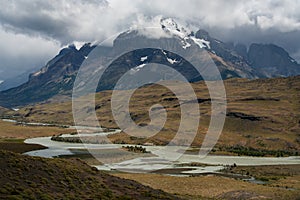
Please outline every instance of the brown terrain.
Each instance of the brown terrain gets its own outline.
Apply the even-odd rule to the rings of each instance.
[[[214,153],[252,155],[254,151],[260,151],[260,155],[282,156],[289,155],[298,155],[300,150],[300,91],[300,78],[298,77],[251,80],[243,79],[231,79],[224,81],[227,95],[227,115],[223,132],[214,150]],[[133,120],[138,124],[143,126],[149,123],[149,115],[148,111],[152,105],[159,103],[166,109],[168,116],[167,122],[162,130],[154,136],[149,138],[142,138],[129,136],[124,133],[116,134],[109,137],[114,143],[129,143],[142,144],[146,142],[163,145],[167,144],[176,134],[180,120],[180,105],[178,100],[172,92],[166,88],[159,85],[151,85],[140,88],[134,92],[130,104],[130,113]],[[17,112],[13,111],[5,112],[5,117],[13,117],[21,121],[43,122],[61,124],[73,124],[72,111],[71,102],[58,103],[43,103],[22,108]],[[198,98],[201,114],[200,124],[197,135],[193,143],[194,148],[200,147],[207,130],[210,119],[211,106],[210,99],[207,88],[204,82],[198,82],[192,84]],[[105,91],[97,94],[95,107],[99,122],[102,126],[112,128],[117,128],[111,113],[111,91]]]
[[[270,173],[265,173],[265,177],[272,178],[277,177],[284,172],[280,171],[284,168],[286,174],[275,180],[275,179],[264,184],[258,184],[228,177],[212,175],[205,176],[185,177],[177,177],[158,174],[138,174],[118,173],[113,175],[120,177],[137,181],[153,188],[158,188],[169,193],[183,196],[189,199],[279,199],[298,199],[300,194],[300,180],[299,165],[291,166],[264,166],[264,170]],[[250,170],[258,171],[257,174],[263,172],[261,167],[250,167]],[[237,167],[235,171],[243,170],[249,167]]]
[[[182,177],[168,176],[160,174],[136,174],[113,172],[109,174],[98,171],[90,167],[81,160],[72,156],[67,159],[57,158],[53,159],[35,158],[5,151],[6,150],[20,153],[43,148],[43,146],[23,144],[24,139],[32,137],[49,136],[75,132],[74,130],[61,127],[37,126],[30,126],[22,124],[0,121],[0,155],[1,159],[0,168],[1,180],[0,199],[132,199],[173,199],[177,198],[190,199],[298,199],[300,195],[300,169],[299,165],[245,167],[241,166],[230,167],[223,172],[229,174],[240,174],[250,176],[263,183],[262,184],[252,183],[228,176],[205,175],[201,176]],[[300,139],[300,116],[299,109],[300,81],[299,77],[265,79],[257,80],[233,79],[225,81],[225,85],[228,99],[227,114],[224,130],[213,153],[240,155],[279,156],[298,155]],[[151,85],[139,89],[135,92],[131,100],[130,111],[132,117],[137,124],[143,125],[149,122],[148,110],[154,104],[159,103],[163,105],[168,113],[168,119],[164,128],[160,133],[148,139],[131,137],[123,133],[112,135],[110,139],[115,142],[140,143],[150,142],[156,144],[166,144],[174,135],[178,126],[180,113],[178,101],[172,92],[158,85]],[[17,111],[10,111],[1,107],[2,116],[6,118],[12,118],[19,121],[42,122],[65,125],[73,125],[71,102],[60,103],[56,101],[51,103],[42,103],[32,106],[27,106]],[[194,141],[193,146],[188,153],[194,153],[200,145],[205,135],[210,117],[210,102],[206,86],[203,82],[193,83],[201,111],[201,120],[197,136]],[[106,127],[117,128],[112,116],[110,108],[110,99],[111,91],[105,91],[97,94],[96,109],[99,121]],[[93,158],[88,156],[88,160]]]
[[[0,121],[0,149],[5,150],[11,151],[19,153],[23,153],[29,151],[41,149],[46,148],[40,145],[30,144],[26,144],[22,142],[26,139],[34,137],[51,136],[57,134],[61,134],[74,132],[75,130],[63,128],[56,127],[34,126],[27,126],[22,124],[14,123],[10,122]]]
[[[49,159],[26,156],[21,155],[0,150],[0,173],[1,177],[0,182],[1,186],[0,191],[0,198],[3,199],[178,199],[177,197],[157,189],[153,189],[133,181],[120,178],[98,171],[77,159],[68,160],[60,159]]]

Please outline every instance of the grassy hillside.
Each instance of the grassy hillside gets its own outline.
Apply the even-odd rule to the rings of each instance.
[[[231,79],[224,81],[227,95],[227,116],[223,132],[215,150],[218,152],[228,152],[245,155],[245,152],[258,151],[262,151],[262,155],[294,155],[299,154],[300,146],[300,76],[295,77],[251,80],[243,79]],[[149,142],[157,144],[165,144],[173,138],[178,128],[180,120],[180,106],[178,100],[170,90],[159,85],[149,85],[136,90],[131,99],[130,106],[131,116],[137,124],[144,125],[149,122],[149,115],[148,111],[152,105],[158,103],[162,105],[166,108],[168,115],[168,119],[162,131],[153,137],[145,139],[135,138],[122,133],[111,136],[111,140],[118,143],[140,143]],[[37,105],[25,107],[17,112],[10,111],[4,114],[15,117],[20,120],[45,122],[65,124],[73,124],[71,102],[65,102],[63,103],[42,103]],[[198,82],[192,84],[197,96],[201,112],[201,118],[197,136],[194,141],[193,145],[199,148],[206,133],[210,118],[211,106],[207,88],[204,82]],[[107,127],[117,127],[113,119],[111,112],[111,91],[105,91],[97,94],[95,107],[100,124]],[[276,152],[280,150],[285,152]]]
[[[0,199],[177,199],[177,197],[166,193],[160,190],[156,190],[133,181],[112,176],[102,172],[100,172],[79,160],[47,159],[21,155],[4,151],[0,151],[0,173],[1,177],[0,182]]]

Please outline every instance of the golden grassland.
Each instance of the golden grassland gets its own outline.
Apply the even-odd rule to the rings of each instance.
[[[224,81],[227,98],[227,114],[224,129],[216,147],[217,153],[226,151],[227,147],[237,146],[250,147],[255,149],[272,150],[284,150],[292,152],[299,152],[300,148],[300,101],[300,77],[290,77],[288,78],[260,79],[256,80],[238,79],[231,79]],[[150,122],[148,110],[155,104],[159,103],[167,110],[168,118],[164,127],[159,133],[152,137],[148,138],[143,138],[131,137],[126,134],[122,133],[111,135],[110,139],[117,143],[129,143],[142,144],[146,142],[151,143],[165,145],[173,138],[177,131],[180,121],[180,105],[178,100],[170,90],[157,84],[143,87],[136,90],[131,98],[130,105],[130,111],[132,119],[139,125],[144,125]],[[72,111],[71,102],[58,103],[43,103],[32,106],[25,107],[16,112],[10,111],[3,114],[10,117],[15,116],[18,120],[64,124],[73,124]],[[201,117],[197,135],[194,140],[193,146],[198,147],[200,146],[206,133],[210,120],[211,106],[208,91],[204,82],[192,83],[193,87],[199,100],[200,111]],[[96,94],[96,103],[95,107],[99,122],[103,127],[118,128],[111,113],[111,91],[104,91]],[[87,121],[92,120],[87,117]]]
[[[299,182],[300,184],[299,174],[287,177],[276,181],[276,182],[263,185],[257,184],[231,178],[212,175],[207,176],[187,177],[178,177],[156,174],[139,174],[119,173],[115,173],[114,176],[134,180],[150,187],[162,189],[162,190],[172,194],[182,195],[189,199],[251,199],[249,198],[258,199],[296,199],[300,197]],[[269,170],[274,166],[268,166]],[[291,166],[291,168],[298,167],[300,166]]]
[[[0,139],[7,139],[11,138],[18,139],[25,139],[29,138],[47,136],[51,136],[55,134],[62,134],[74,132],[74,130],[70,129],[57,127],[39,126],[28,126],[20,124],[10,122],[0,121]]]
[[[228,99],[227,113],[233,113],[226,117],[225,127],[216,147],[216,153],[228,153],[225,147],[240,146],[268,150],[300,151],[300,77],[285,78],[267,79],[257,80],[233,79],[225,81],[225,85]],[[33,160],[29,157],[20,157],[16,154],[0,153],[3,163],[11,163],[13,167],[1,164],[1,173],[5,175],[5,179],[0,179],[6,183],[0,192],[0,198],[12,197],[23,198],[30,196],[43,198],[43,193],[47,194],[44,198],[60,198],[64,193],[75,199],[76,194],[82,197],[98,197],[102,196],[108,199],[117,195],[136,198],[149,197],[176,198],[155,190],[154,194],[143,186],[121,179],[110,178],[106,181],[99,180],[99,176],[90,178],[94,172],[85,165],[81,163],[59,159],[46,160],[39,158]],[[189,199],[297,199],[300,195],[300,165],[290,165],[288,166],[257,166],[245,167],[239,166],[230,169],[228,173],[246,174],[268,183],[261,185],[231,178],[213,175],[192,177],[177,177],[158,174],[135,174],[114,172],[112,175],[136,181],[144,185]],[[139,89],[135,92],[131,100],[130,111],[132,117],[137,124],[146,124],[150,121],[148,111],[152,105],[158,103],[164,106],[168,113],[168,119],[163,130],[153,137],[147,139],[131,137],[123,133],[112,135],[110,139],[116,142],[139,143],[150,142],[156,144],[166,144],[176,133],[180,120],[180,108],[179,103],[172,92],[165,88],[158,85],[151,85]],[[55,127],[23,126],[18,124],[0,121],[0,148],[21,153],[42,147],[32,146],[28,147],[23,142],[25,138],[44,136],[49,136],[74,132],[70,129]],[[14,118],[21,121],[42,122],[60,124],[73,124],[71,102],[56,103],[43,103],[22,108],[18,112],[3,110],[2,116]],[[105,91],[97,94],[95,106],[99,122],[106,127],[116,128],[111,111],[111,91]],[[205,135],[210,119],[210,101],[200,101],[201,117],[200,125],[193,146],[199,147]],[[204,82],[192,83],[199,99],[209,99],[208,91]],[[82,155],[82,159],[92,162],[90,155]],[[34,166],[39,171],[32,171],[26,166]],[[135,191],[144,191],[140,197]],[[95,193],[96,188],[106,188]],[[65,167],[68,171],[58,171]]]

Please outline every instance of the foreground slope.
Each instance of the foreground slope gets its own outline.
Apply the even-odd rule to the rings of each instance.
[[[176,199],[176,197],[168,194],[160,190],[156,190],[133,181],[119,178],[98,171],[84,163],[78,160],[48,159],[31,157],[4,151],[0,151],[0,173],[1,177],[0,182],[1,186],[0,191],[0,198],[3,199]]]

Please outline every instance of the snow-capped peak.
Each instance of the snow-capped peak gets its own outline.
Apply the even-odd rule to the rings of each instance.
[[[175,35],[183,39],[187,38],[191,33],[192,32],[185,27],[181,26],[181,25],[176,23],[174,19],[170,18],[165,18],[167,19],[161,19],[160,23],[163,30],[170,34],[174,36]]]
[[[128,34],[134,31],[137,31],[137,33],[144,36],[148,38],[152,38],[156,39],[163,38],[170,38],[174,37],[180,40],[183,48],[185,49],[190,47],[194,44],[199,46],[199,48],[206,48],[210,49],[210,42],[202,38],[196,38],[193,33],[193,32],[189,27],[189,25],[182,25],[183,23],[175,21],[173,18],[165,18],[161,16],[157,16],[152,18],[146,17],[142,15],[139,15],[138,19],[128,32],[125,32]]]
[[[81,50],[79,49],[87,43],[84,42],[74,41],[73,43],[76,49],[79,50]]]
[[[210,50],[210,42],[204,39],[200,39],[193,36],[192,31],[188,28],[183,26],[178,23],[173,19],[172,18],[168,18],[164,19],[162,18],[160,22],[160,24],[162,28],[166,33],[172,35],[170,36],[175,36],[180,38],[181,39],[182,47],[183,48],[185,49],[191,46],[191,41],[193,42],[201,48],[209,48]]]
[[[2,80],[0,80],[0,84],[1,84],[5,81]]]

